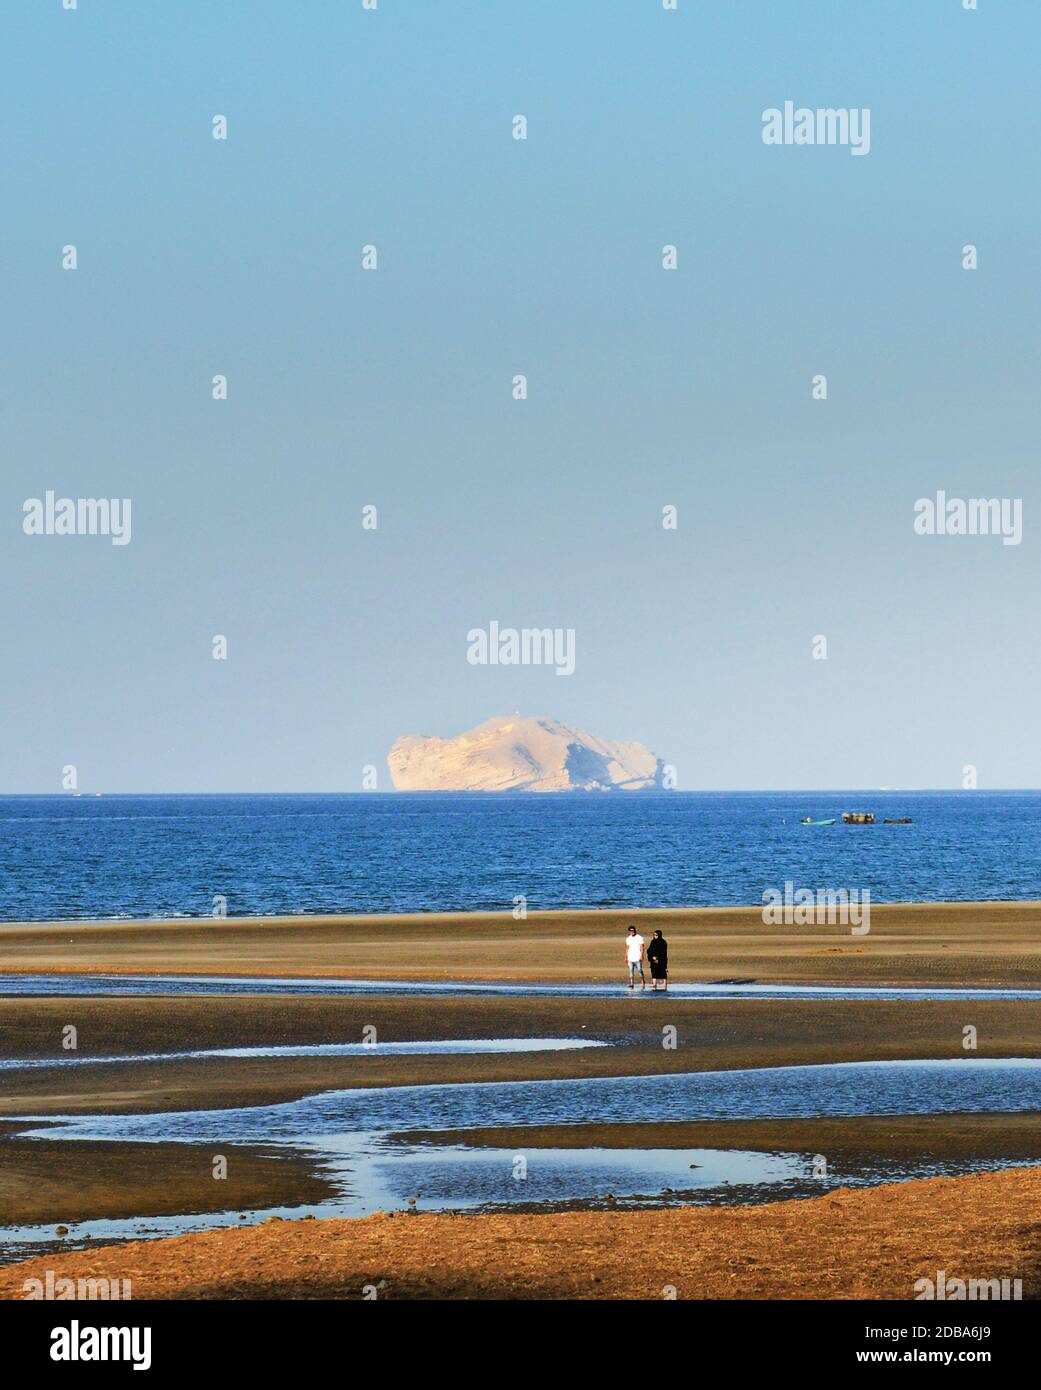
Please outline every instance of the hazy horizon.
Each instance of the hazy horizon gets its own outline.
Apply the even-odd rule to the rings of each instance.
[[[109,790],[89,790],[73,792],[0,792],[0,800],[36,798],[81,799],[121,797],[158,797],[285,796],[429,797],[460,796],[484,798],[521,797],[532,800],[554,797],[571,798],[593,798],[604,796],[614,799],[638,799],[650,796],[748,796],[909,795],[934,795],[997,796],[1041,794],[1041,787],[1005,787],[969,789],[934,787],[890,786],[807,787],[786,788],[759,787],[755,788],[720,787],[597,791],[578,789],[557,791],[401,790],[391,787],[372,791],[307,789],[278,790],[273,788],[250,790],[232,788],[218,791],[201,791],[188,788],[151,791]]]

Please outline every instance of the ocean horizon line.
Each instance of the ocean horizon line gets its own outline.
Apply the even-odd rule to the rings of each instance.
[[[966,789],[959,787],[869,787],[836,787],[652,789],[625,791],[594,792],[581,789],[536,792],[521,790],[490,791],[478,790],[273,790],[197,791],[193,790],[44,792],[0,792],[0,801],[29,799],[65,801],[111,798],[184,797],[337,797],[393,799],[462,797],[479,799],[568,800],[636,800],[704,796],[844,796],[963,795],[968,799],[988,796],[1041,794],[1041,787],[1023,786]]]

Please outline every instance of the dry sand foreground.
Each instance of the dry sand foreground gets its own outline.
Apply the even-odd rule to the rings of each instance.
[[[1041,903],[872,905],[869,935],[855,938],[841,925],[764,927],[760,908],[609,911],[535,912],[516,922],[508,912],[339,917],[208,919],[121,923],[0,924],[0,969],[6,972],[162,973],[167,972],[256,975],[349,976],[378,979],[541,979],[550,981],[617,980],[623,974],[621,939],[630,920],[646,935],[659,926],[670,942],[670,971],[675,982],[740,977],[769,982],[968,985],[1041,984]]]
[[[0,1298],[22,1298],[29,1277],[130,1278],[133,1298],[233,1299],[362,1298],[366,1285],[386,1299],[663,1299],[671,1287],[679,1299],[763,1299],[914,1298],[914,1282],[921,1277],[1023,1279],[1023,1299],[1036,1298],[1041,1290],[1041,1171],[1026,1169],[954,1179],[934,1179],[756,1207],[695,1208],[629,1213],[561,1213],[550,1215],[381,1215],[359,1220],[277,1222],[65,1255],[50,1255],[0,1270]]]

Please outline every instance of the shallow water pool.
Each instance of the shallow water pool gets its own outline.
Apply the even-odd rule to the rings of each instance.
[[[407,1131],[583,1123],[1041,1111],[1041,1060],[961,1058],[947,1061],[864,1062],[700,1073],[337,1090],[276,1105],[147,1115],[66,1116],[41,1128],[31,1117],[22,1123],[21,1134],[69,1140],[176,1141],[219,1145],[222,1152],[237,1144],[279,1147],[313,1157],[334,1185],[335,1195],[318,1206],[251,1212],[249,1221],[276,1215],[355,1216],[405,1206],[411,1196],[420,1210],[607,1202],[629,1205],[773,1200],[780,1197],[815,1195],[833,1185],[853,1185],[1012,1166],[1014,1162],[895,1158],[868,1163],[845,1159],[815,1176],[812,1154],[693,1150],[481,1148],[411,1142]],[[94,1240],[130,1239],[230,1224],[237,1216],[225,1214],[82,1223],[63,1243],[50,1226],[0,1229],[0,1255],[9,1260],[33,1251]]]

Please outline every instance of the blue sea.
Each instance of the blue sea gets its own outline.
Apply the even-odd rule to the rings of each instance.
[[[508,910],[522,896],[530,909],[648,906],[762,905],[764,891],[792,880],[796,887],[870,890],[872,901],[1041,899],[1041,792],[857,792],[590,794],[476,796],[457,794],[42,796],[0,798],[0,921],[212,916],[219,896],[229,916],[458,910]],[[880,822],[872,826],[801,826],[802,815],[824,818],[847,810],[872,810]],[[911,825],[883,825],[886,816],[912,816]]]

